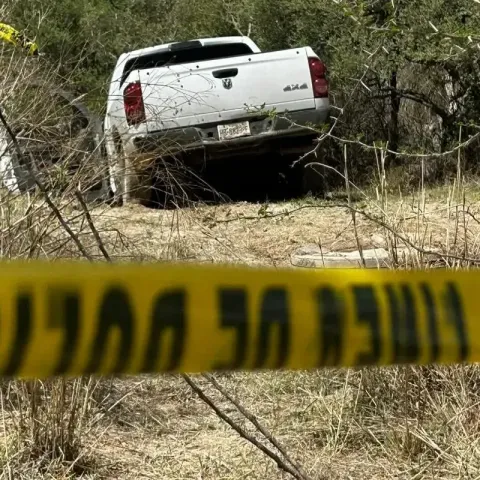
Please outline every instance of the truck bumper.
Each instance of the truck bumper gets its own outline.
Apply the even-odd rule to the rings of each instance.
[[[251,135],[228,140],[219,140],[217,127],[219,123],[154,132],[146,134],[132,135],[124,145],[126,155],[145,156],[167,156],[185,152],[203,151],[204,157],[208,159],[244,155],[245,153],[258,154],[274,149],[278,149],[283,153],[292,153],[301,152],[313,146],[313,139],[319,135],[315,127],[327,123],[329,119],[330,111],[328,99],[318,99],[317,108],[309,110],[290,112],[273,117],[252,118],[252,116],[236,119],[232,122],[224,123],[234,123],[248,120],[250,124]]]

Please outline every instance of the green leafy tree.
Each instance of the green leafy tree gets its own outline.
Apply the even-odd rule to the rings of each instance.
[[[337,126],[337,135],[369,143],[388,142],[391,150],[447,150],[457,141],[459,125],[477,124],[480,113],[480,3],[470,0],[276,0],[132,0],[6,0],[4,7],[10,22],[36,39],[49,60],[60,65],[64,75],[73,81],[80,93],[87,93],[91,104],[100,112],[105,104],[106,90],[113,67],[120,53],[133,49],[171,41],[228,35],[250,35],[264,51],[310,45],[328,64],[332,103],[342,111]],[[361,149],[356,152],[357,165],[363,165]],[[473,133],[472,127],[464,127],[465,135]]]

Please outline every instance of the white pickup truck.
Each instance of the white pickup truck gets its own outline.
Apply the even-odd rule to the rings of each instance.
[[[118,60],[110,83],[104,128],[109,169],[110,186],[116,198],[124,202],[147,200],[150,184],[146,173],[157,158],[189,152],[199,152],[201,161],[270,152],[306,153],[313,149],[313,140],[317,136],[311,126],[327,123],[330,109],[325,65],[309,46],[265,53],[248,37],[221,37],[166,44],[122,54]]]

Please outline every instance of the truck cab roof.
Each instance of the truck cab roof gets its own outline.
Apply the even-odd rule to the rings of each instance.
[[[231,36],[229,37],[206,38],[184,41],[186,42],[173,42],[137,50],[123,54],[119,57],[113,78],[113,82],[118,82],[118,86],[121,87],[131,72],[137,69],[157,68],[167,64],[178,63],[185,63],[208,60],[211,58],[220,58],[240,55],[261,53],[260,49],[250,38],[243,36]]]
[[[189,40],[185,42],[172,42],[124,53],[119,58],[119,63],[127,61],[132,58],[175,49],[176,46],[184,45],[187,49],[189,43],[191,48],[195,48],[194,43],[200,44],[197,46],[211,46],[236,43],[243,43],[249,46],[253,53],[260,53],[260,49],[249,37],[243,36],[231,36],[227,37],[205,38]]]

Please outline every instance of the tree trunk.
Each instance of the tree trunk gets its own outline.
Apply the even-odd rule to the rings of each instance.
[[[390,111],[388,139],[389,143],[389,149],[397,152],[399,147],[399,113],[400,109],[401,99],[397,92],[397,87],[398,83],[397,78],[397,71],[393,71],[390,78]],[[392,157],[390,164],[396,164],[396,157]]]

